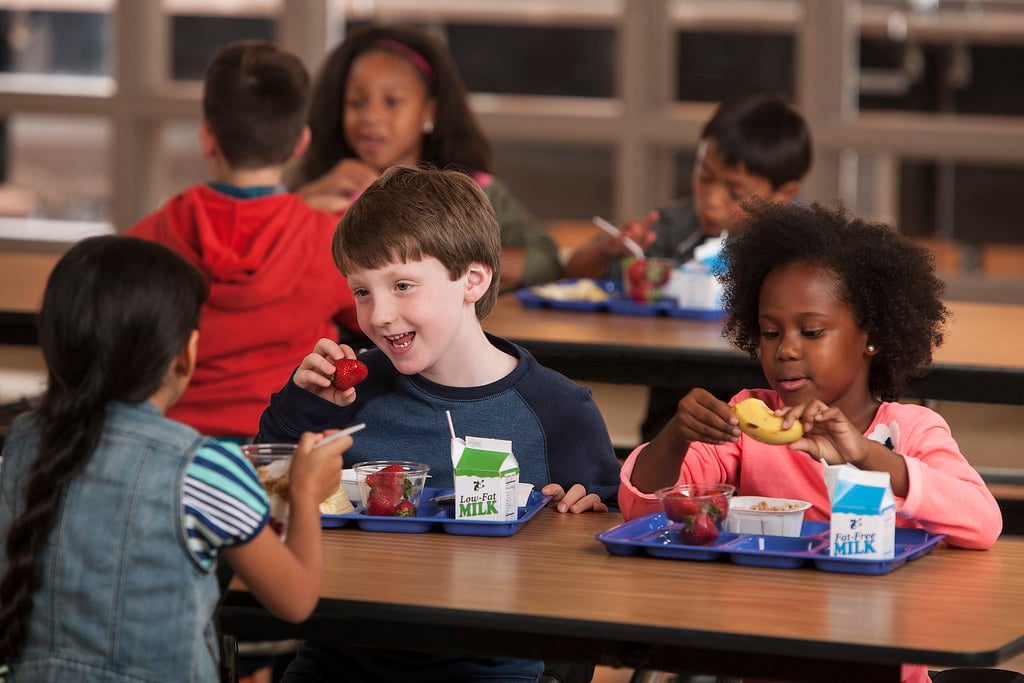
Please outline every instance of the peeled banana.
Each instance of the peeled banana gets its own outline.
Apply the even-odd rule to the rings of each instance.
[[[734,405],[733,410],[739,421],[739,426],[742,431],[756,440],[769,444],[776,445],[792,443],[803,436],[804,431],[802,423],[798,421],[786,430],[782,429],[783,418],[775,415],[771,409],[759,398],[747,398]]]

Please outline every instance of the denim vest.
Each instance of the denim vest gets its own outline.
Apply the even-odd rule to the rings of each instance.
[[[215,571],[202,569],[188,552],[183,521],[182,488],[185,472],[204,437],[190,427],[164,418],[152,404],[109,403],[106,424],[99,446],[84,471],[71,482],[61,500],[56,521],[41,554],[42,586],[35,592],[27,646],[12,664],[8,683],[74,682],[79,683],[195,681],[205,683],[219,680],[218,644],[212,619],[220,593]],[[5,538],[13,518],[25,508],[23,498],[29,468],[37,453],[38,435],[32,414],[19,416],[6,438],[0,481],[0,530]],[[6,552],[0,546],[0,567],[7,564]]]

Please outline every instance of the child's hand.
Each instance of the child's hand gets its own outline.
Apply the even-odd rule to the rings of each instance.
[[[353,158],[346,158],[337,163],[333,168],[320,177],[302,186],[296,191],[311,207],[334,213],[344,211],[360,193],[375,181],[379,174],[377,170],[361,161]]]
[[[806,452],[813,457],[832,465],[848,463],[858,466],[862,465],[866,457],[870,443],[837,407],[830,407],[820,401],[815,400],[805,404],[799,404],[778,412],[783,418],[783,429],[800,419],[804,424],[805,432],[803,437],[788,445],[791,450]]]
[[[299,367],[293,376],[293,382],[300,387],[340,406],[350,405],[356,398],[355,387],[339,391],[333,384],[330,379],[335,371],[335,360],[342,358],[356,359],[355,351],[349,345],[340,345],[330,339],[322,338],[317,343],[313,352],[304,357]]]
[[[330,183],[332,194],[341,195],[347,197],[357,196],[363,192],[378,178],[379,174],[377,169],[356,158],[345,158],[340,161],[329,171],[323,176],[323,180]]]
[[[677,444],[697,441],[713,444],[721,444],[727,442],[736,442],[740,436],[739,422],[729,405],[701,388],[693,388],[679,402],[675,414],[663,431],[671,431]]]
[[[620,232],[618,236],[606,235],[602,242],[601,248],[610,261],[624,257],[633,256],[633,252],[625,244],[627,237],[645,249],[656,240],[656,235],[651,228],[659,217],[659,212],[652,211],[641,222],[633,218],[620,227]]]
[[[549,505],[554,505],[559,512],[581,513],[586,511],[607,512],[608,508],[597,494],[588,494],[585,487],[581,484],[573,484],[567,493],[558,483],[551,483],[541,488],[541,493],[545,496],[553,496]]]
[[[336,492],[340,484],[340,475],[343,463],[341,454],[353,444],[352,436],[346,436],[327,444],[320,448],[314,448],[324,437],[339,430],[328,430],[324,434],[304,433],[300,439],[289,469],[289,499],[293,501],[298,500],[313,500],[317,505]]]

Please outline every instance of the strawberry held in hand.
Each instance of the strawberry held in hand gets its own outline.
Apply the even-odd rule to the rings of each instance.
[[[335,361],[335,371],[330,378],[335,388],[343,391],[351,388],[365,379],[368,375],[368,369],[366,365],[360,361],[353,359],[343,358]]]

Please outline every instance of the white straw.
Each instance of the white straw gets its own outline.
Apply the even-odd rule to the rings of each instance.
[[[450,413],[447,409],[445,412],[447,420],[450,430],[451,437],[453,440],[457,438]]]
[[[337,432],[326,437],[313,446],[314,449],[324,445],[356,432],[366,427],[365,423],[360,423],[355,425],[354,425]]]
[[[644,253],[642,247],[629,237],[622,235],[621,231],[613,224],[599,216],[593,216],[592,221],[595,225],[610,235],[617,238],[622,237],[623,243],[633,254],[637,259],[644,259]]]

